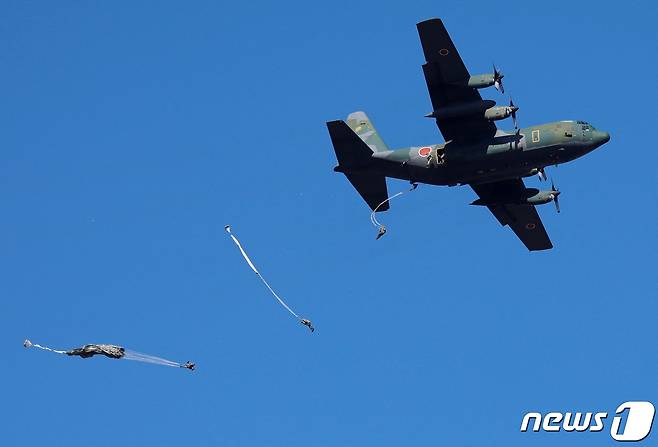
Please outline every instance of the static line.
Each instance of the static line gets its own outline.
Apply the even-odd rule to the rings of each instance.
[[[226,226],[225,228],[234,242],[236,244],[245,260],[253,271],[258,275],[260,275],[258,271],[246,253],[238,239],[230,232],[230,226]]]
[[[292,315],[299,320],[302,321],[298,314],[291,309],[276,293],[265,279],[259,272],[254,265],[243,248],[241,244],[237,238],[231,233],[230,225],[226,225],[225,229],[239,249],[243,257],[250,267],[256,274],[282,306]]]
[[[390,197],[381,202],[372,212],[370,217],[372,224],[376,227],[382,227],[382,224],[378,221],[376,217],[376,213],[381,206],[393,199],[397,197],[412,191],[416,189],[418,185],[417,183],[413,183],[410,189],[403,191],[401,191]]]

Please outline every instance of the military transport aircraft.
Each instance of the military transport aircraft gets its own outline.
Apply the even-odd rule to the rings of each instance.
[[[493,86],[503,93],[502,74],[494,65],[493,73],[471,76],[465,66],[441,20],[432,19],[416,24],[426,60],[423,69],[434,111],[425,116],[435,119],[446,143],[391,150],[386,146],[365,114],[361,112],[351,113],[346,121],[330,121],[327,125],[338,161],[334,171],[343,173],[373,211],[387,211],[389,203],[382,203],[388,196],[386,177],[390,177],[434,185],[470,185],[480,197],[471,204],[486,206],[503,226],[508,224],[529,250],[544,250],[553,247],[534,206],[554,201],[559,213],[559,192],[554,186],[544,191],[525,187],[522,178],[537,175],[545,181],[544,167],[575,160],[610,140],[609,133],[598,130],[585,121],[562,121],[518,129],[516,121],[517,108],[510,99],[510,106],[496,106],[495,101],[482,99],[478,89]],[[494,121],[513,117],[516,132],[507,132],[497,129]]]

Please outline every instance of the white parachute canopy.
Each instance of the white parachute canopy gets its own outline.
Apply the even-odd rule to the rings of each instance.
[[[313,333],[314,329],[310,320],[302,318],[287,304],[279,296],[260,273],[255,266],[249,257],[238,239],[232,234],[230,225],[226,225],[225,230],[231,238],[240,251],[244,259],[248,265],[268,289],[276,299],[287,311],[304,325],[308,327]]]

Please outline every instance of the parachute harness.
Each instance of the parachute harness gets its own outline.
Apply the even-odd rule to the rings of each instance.
[[[370,216],[371,223],[376,227],[378,227],[378,233],[376,237],[377,240],[381,238],[386,232],[386,227],[377,220],[376,215],[377,212],[380,207],[391,200],[399,196],[401,196],[414,190],[418,187],[418,183],[412,183],[412,187],[407,190],[401,191],[386,199],[377,205],[377,206],[372,212]]]

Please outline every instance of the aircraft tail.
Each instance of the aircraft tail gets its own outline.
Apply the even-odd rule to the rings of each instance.
[[[368,170],[373,161],[372,154],[387,149],[383,142],[366,116],[363,112],[356,112],[349,115],[347,123],[342,120],[326,122],[339,165],[333,170],[343,173],[372,210],[385,211],[389,208],[388,202],[381,204],[387,199],[388,195],[385,176]]]
[[[379,152],[388,151],[389,149],[378,134],[374,126],[365,113],[361,111],[357,111],[350,114],[347,119],[347,124],[366,144],[373,152]]]

